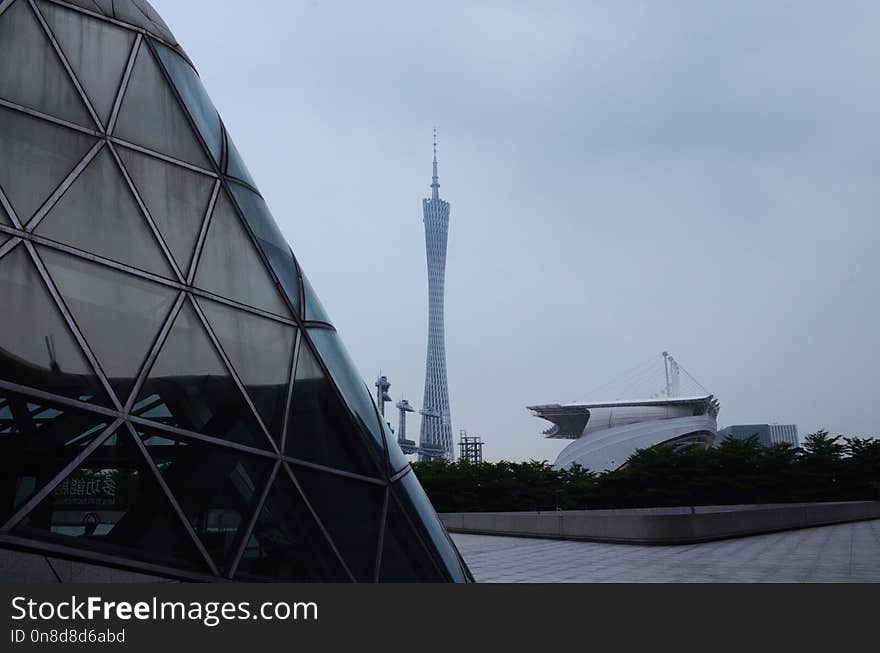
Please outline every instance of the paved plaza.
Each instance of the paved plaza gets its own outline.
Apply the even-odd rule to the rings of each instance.
[[[478,582],[880,582],[880,519],[688,545],[660,546],[617,544],[463,534],[451,535]]]

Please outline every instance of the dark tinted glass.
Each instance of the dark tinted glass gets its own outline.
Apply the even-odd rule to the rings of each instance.
[[[288,316],[289,312],[276,286],[225,192],[221,192],[212,216],[195,279],[195,285],[224,297],[280,315]]]
[[[362,433],[356,429],[347,411],[317,361],[308,344],[303,341],[300,347],[289,418],[286,442],[286,455],[326,466],[370,476],[382,476],[380,470],[385,463],[375,447],[369,448]]]
[[[10,226],[12,226],[11,220],[8,218],[6,213],[2,206],[0,206],[0,224]],[[7,232],[0,231],[0,247],[11,237]]]
[[[290,374],[290,368],[296,331],[293,327],[209,300],[198,299],[213,330],[269,431],[280,442],[284,411],[286,407]]]
[[[308,279],[303,272],[302,276],[305,305],[305,320],[324,322],[330,324],[330,318],[317,296]]]
[[[228,149],[227,174],[232,177],[242,180],[256,188],[256,185],[243,160],[234,142],[227,132],[227,145]]]
[[[117,147],[117,151],[148,211],[184,275],[189,269],[198,236],[206,214],[214,182],[212,178],[123,147]]]
[[[265,202],[260,196],[248,189],[232,182],[230,188],[240,208],[256,237],[259,245],[272,267],[292,305],[299,311],[299,291],[298,269],[289,246],[271,214]]]
[[[0,296],[3,302],[0,336],[0,376],[5,380],[69,397],[109,405],[110,402],[45,286],[24,246],[19,245],[0,260]]]
[[[134,267],[168,277],[173,276],[169,264],[108,147],[104,146],[40,223],[35,231],[40,235]]]
[[[371,445],[375,453],[380,459],[385,460],[385,451],[383,437],[379,424],[378,414],[373,401],[361,377],[356,370],[336,332],[328,329],[309,329],[308,332],[320,356],[329,370],[333,380],[342,394],[348,406],[354,413],[358,427],[364,433],[367,444]]]
[[[187,300],[183,306],[143,386],[132,411],[136,414],[158,422],[251,446],[269,449],[270,445],[239,389],[230,375],[193,308]]]
[[[397,473],[409,465],[409,461],[401,449],[397,441],[397,437],[392,433],[388,424],[382,419],[380,423],[384,433],[388,451],[390,469],[392,474]]]
[[[385,491],[385,486],[373,484],[327,473],[292,464],[291,470],[299,483],[306,498],[310,503],[354,576],[359,582],[374,582],[378,541]]]
[[[38,2],[40,10],[99,117],[105,124],[110,116],[135,36],[133,32],[48,2]]]
[[[46,248],[40,248],[40,254],[49,273],[122,404],[127,400],[135,380],[177,297],[177,291],[110,268]]]
[[[5,391],[0,390],[0,525],[4,522],[32,496],[56,477],[67,464],[72,460],[108,426],[107,418]]]
[[[204,569],[205,563],[128,431],[123,427],[99,447],[20,522],[13,532],[36,539],[44,539],[67,545],[171,566]]]
[[[418,481],[414,472],[410,472],[394,484],[395,491],[403,506],[410,514],[412,521],[420,527],[422,536],[435,558],[447,572],[452,580],[459,582],[466,582],[467,580],[457,553],[447,533],[423,489]]]
[[[222,130],[219,116],[205,90],[197,73],[180,55],[158,42],[154,42],[158,54],[166,70],[171,78],[189,113],[199,130],[215,160],[219,164],[221,160],[222,140]]]
[[[230,187],[239,207],[257,238],[268,241],[280,247],[286,247],[287,243],[270,212],[264,200],[260,196],[248,189],[232,182]]]
[[[0,161],[4,162],[0,167],[0,185],[22,222],[26,223],[95,143],[96,139],[72,130],[30,117],[23,113],[0,107]]]
[[[275,482],[269,492],[244,551],[236,576],[242,580],[261,580],[297,582],[340,582],[350,580],[283,467],[278,472]]]
[[[0,59],[0,98],[91,128],[95,125],[45,33],[26,2],[15,2],[0,17],[0,41],[3,45],[3,55]]]
[[[141,44],[121,107],[114,135],[120,138],[173,157],[205,168],[209,167],[208,159],[177,99],[165,79],[145,40]]]
[[[235,555],[240,538],[256,508],[256,503],[267,481],[274,462],[267,459],[243,455],[236,451],[155,431],[143,431],[139,433],[151,457],[161,472],[164,480],[211,557],[223,574],[228,569]]]
[[[296,312],[300,312],[300,296],[298,268],[293,255],[289,247],[280,247],[262,239],[258,239],[258,244],[267,258],[271,267],[279,281],[284,292]]]
[[[379,577],[379,582],[439,582],[448,580],[438,569],[424,544],[399,507],[393,495],[389,498]]]

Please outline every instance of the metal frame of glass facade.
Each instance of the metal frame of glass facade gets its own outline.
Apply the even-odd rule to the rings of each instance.
[[[0,7],[0,115],[0,292],[7,312],[0,320],[0,547],[21,548],[180,578],[198,580],[467,581],[472,579],[345,352],[336,332],[262,199],[188,59],[154,11],[143,0],[110,3],[49,0],[5,0]]]

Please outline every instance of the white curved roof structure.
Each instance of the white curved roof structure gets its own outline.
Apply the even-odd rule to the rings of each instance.
[[[575,464],[597,472],[621,468],[635,451],[661,444],[680,446],[711,446],[717,432],[716,417],[719,403],[711,395],[698,397],[666,398],[626,401],[539,405],[527,407],[536,416],[552,422],[553,426],[544,432],[545,438],[574,439],[558,456],[553,466],[566,469]]]

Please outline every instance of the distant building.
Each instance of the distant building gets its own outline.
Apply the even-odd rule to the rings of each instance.
[[[796,424],[750,424],[748,425],[732,425],[718,431],[715,445],[718,446],[725,439],[729,437],[743,440],[752,436],[757,435],[761,444],[767,446],[786,443],[794,447],[799,446],[798,430]]]
[[[553,466],[558,469],[566,469],[576,464],[596,472],[620,469],[637,450],[662,445],[681,450],[693,447],[706,448],[711,447],[716,437],[716,419],[720,406],[716,398],[702,387],[702,392],[682,397],[680,390],[680,372],[683,368],[665,351],[662,368],[665,380],[665,386],[659,396],[640,398],[538,405],[527,407],[534,415],[550,422],[554,425],[542,433],[546,438],[574,440],[558,456]]]
[[[541,405],[527,407],[535,415],[551,422],[555,425],[544,432],[546,438],[575,440],[560,452],[554,464],[556,469],[564,469],[576,464],[594,471],[617,470],[638,450],[660,445],[671,446],[678,450],[694,447],[709,448],[716,437],[716,417],[719,407],[717,400],[711,395],[691,397],[675,397],[628,401]]]
[[[440,198],[435,130],[432,188],[432,198],[423,200],[423,207],[429,288],[429,300],[428,339],[424,396],[421,413],[422,418],[419,442],[419,461],[440,458],[455,460],[447,383],[444,320],[444,288],[450,204]]]

